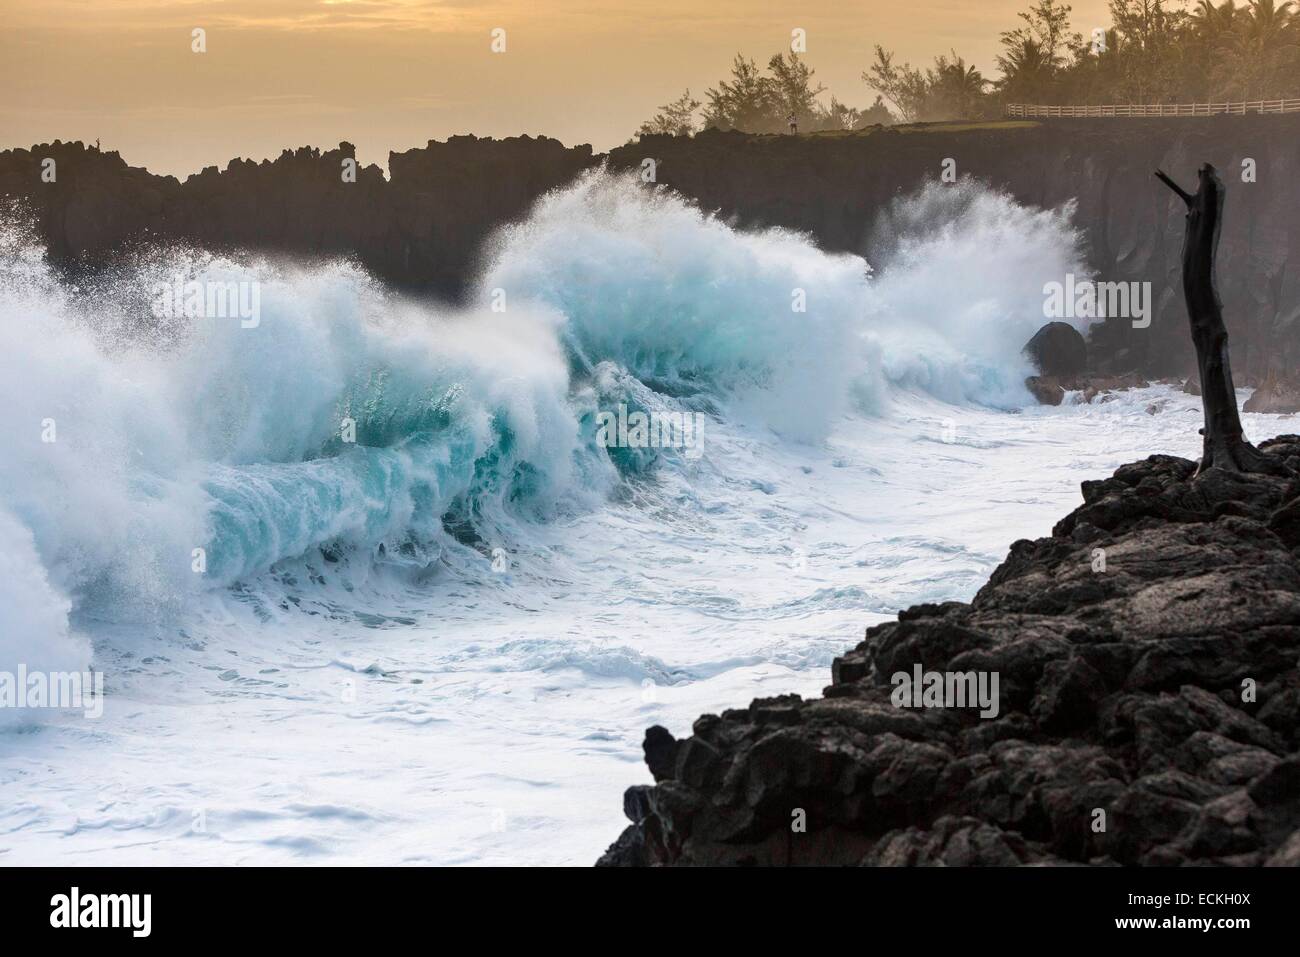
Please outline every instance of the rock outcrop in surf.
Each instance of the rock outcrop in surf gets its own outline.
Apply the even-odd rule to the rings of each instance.
[[[1046,324],[1026,343],[1022,353],[1033,363],[1037,375],[1026,378],[1026,387],[1042,405],[1060,405],[1064,398],[1066,388],[1084,388],[1079,381],[1086,371],[1088,355],[1086,339],[1068,323],[1054,321]]]
[[[1194,479],[1195,462],[1161,455],[1121,467],[1110,478],[1082,483],[1084,503],[1056,525],[1050,538],[1018,541],[973,601],[920,605],[868,631],[862,643],[836,660],[823,698],[777,697],[696,720],[691,736],[678,740],[660,726],[647,731],[644,754],[657,784],[629,788],[623,806],[632,823],[600,859],[601,865],[823,864],[900,865],[1131,864],[1300,865],[1300,436],[1286,435],[1260,444],[1285,475],[1234,474],[1214,468]],[[998,675],[998,714],[982,719],[975,707],[896,707],[894,675],[921,673]]]
[[[1067,323],[1056,321],[1045,324],[1026,344],[1023,352],[1030,358],[1040,375],[1062,378],[1078,376],[1085,372],[1087,365],[1087,345],[1083,336]]]

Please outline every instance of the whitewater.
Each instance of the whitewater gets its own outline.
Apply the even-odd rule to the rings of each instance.
[[[1039,536],[1079,501],[1078,483],[1153,452],[1196,453],[1199,401],[1167,385],[1123,393],[1104,403],[1037,407],[1025,389],[1022,346],[1043,323],[1043,283],[1089,270],[1072,209],[1032,210],[974,182],[924,188],[870,223],[869,259],[825,252],[797,232],[738,230],[665,190],[593,171],[493,237],[470,305],[438,308],[397,294],[350,262],[308,265],[172,247],[138,250],[116,268],[76,286],[52,271],[19,210],[0,219],[0,404],[0,671],[93,669],[105,677],[102,717],[46,709],[0,710],[0,864],[590,864],[622,828],[621,791],[649,780],[639,745],[649,724],[685,735],[694,719],[768,695],[820,693],[833,658],[860,640],[863,629],[916,602],[971,598],[1015,538]],[[181,281],[257,283],[260,322],[151,314],[150,289]],[[699,454],[663,447],[610,447],[597,436],[599,415],[618,408],[700,418]],[[1294,430],[1290,417],[1245,415],[1253,438]]]

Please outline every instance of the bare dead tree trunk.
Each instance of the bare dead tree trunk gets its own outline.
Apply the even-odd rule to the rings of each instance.
[[[1183,200],[1187,208],[1187,223],[1182,254],[1182,282],[1197,359],[1204,416],[1202,459],[1197,474],[1214,467],[1241,472],[1279,472],[1279,465],[1243,438],[1231,373],[1228,349],[1228,337],[1216,284],[1215,264],[1224,200],[1224,187],[1213,166],[1207,163],[1198,170],[1199,185],[1195,194],[1188,194],[1161,170],[1154,174]]]

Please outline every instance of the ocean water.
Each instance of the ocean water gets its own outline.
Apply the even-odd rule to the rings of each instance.
[[[1078,483],[1152,452],[1195,454],[1200,404],[1166,385],[1122,394],[1105,403],[1038,408],[1024,390],[1021,346],[1042,323],[1042,283],[1086,271],[1071,209],[1029,210],[975,183],[924,189],[874,223],[873,262],[823,252],[797,233],[737,231],[669,193],[601,172],[553,194],[490,245],[472,306],[442,310],[401,298],[349,263],[307,266],[168,248],[145,251],[95,283],[77,289],[57,280],[16,212],[0,224],[0,403],[0,671],[94,669],[105,677],[102,716],[47,709],[0,709],[0,863],[163,864],[590,864],[622,829],[622,789],[648,780],[639,742],[653,723],[685,735],[695,717],[779,693],[819,694],[833,657],[859,641],[864,628],[915,602],[970,598],[1017,538],[1041,535],[1079,500]],[[151,316],[153,289],[177,279],[257,284],[260,320]],[[599,413],[620,409],[699,422],[689,448],[605,447]],[[1246,416],[1254,437],[1295,430],[1290,417]]]

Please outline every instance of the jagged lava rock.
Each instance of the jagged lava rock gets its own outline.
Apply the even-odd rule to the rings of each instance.
[[[388,154],[389,178],[375,164],[357,168],[354,182],[342,178],[344,160],[355,160],[355,147],[346,141],[329,150],[307,147],[284,151],[272,161],[231,160],[223,170],[211,166],[181,181],[127,165],[119,154],[64,141],[0,152],[0,198],[18,199],[30,214],[53,262],[75,273],[99,270],[145,242],[179,242],[217,251],[250,250],[289,254],[306,260],[349,256],[394,286],[448,298],[461,298],[475,277],[484,241],[501,225],[522,219],[540,196],[571,181],[594,163],[591,146],[566,147],[553,138],[524,136],[501,139],[454,136],[443,142],[430,140],[426,147]],[[56,161],[57,181],[44,184],[40,171],[46,158]]]
[[[782,227],[808,233],[826,251],[859,253],[879,267],[889,258],[882,241],[896,205],[934,178],[943,157],[960,157],[962,175],[1008,192],[1016,201],[1047,209],[1073,204],[1075,225],[1088,235],[1087,265],[1103,281],[1151,282],[1151,326],[1136,329],[1129,319],[1113,318],[1089,327],[1089,354],[1094,373],[1170,376],[1186,373],[1193,358],[1180,282],[1184,211],[1153,183],[1151,170],[1183,167],[1191,156],[1229,170],[1247,153],[1271,172],[1256,185],[1230,185],[1219,253],[1219,289],[1231,329],[1234,372],[1240,385],[1260,383],[1270,367],[1300,369],[1300,338],[1293,333],[1300,272],[1289,257],[1298,244],[1294,211],[1300,204],[1300,114],[1278,115],[937,123],[800,136],[707,132],[691,137],[648,136],[601,154],[543,137],[455,138],[389,156],[390,179],[366,166],[352,185],[339,182],[339,163],[353,148],[289,150],[271,162],[236,161],[181,181],[127,166],[117,154],[59,142],[0,152],[0,196],[14,197],[30,207],[55,264],[98,269],[141,240],[178,241],[207,248],[269,250],[309,257],[347,255],[398,287],[455,299],[474,287],[486,240],[497,226],[523,218],[536,199],[596,165],[639,174],[645,159],[655,158],[657,180],[742,228]],[[41,182],[41,161],[58,159],[58,184]]]
[[[683,740],[658,727],[647,733],[646,753],[656,784],[630,789],[624,806],[632,823],[598,862],[602,865],[825,864],[908,865],[1070,864],[1175,865],[1296,865],[1300,855],[1300,437],[1288,435],[1259,445],[1284,467],[1284,476],[1246,475],[1212,469],[1194,479],[1195,462],[1159,454],[1082,485],[1084,502],[1042,539],[1018,541],[972,601],[916,606],[867,631],[863,642],[837,659],[823,697],[758,699],[745,708],[701,717]],[[972,708],[897,708],[891,700],[891,676],[919,664],[928,672],[998,672],[1000,713],[984,720]]]

